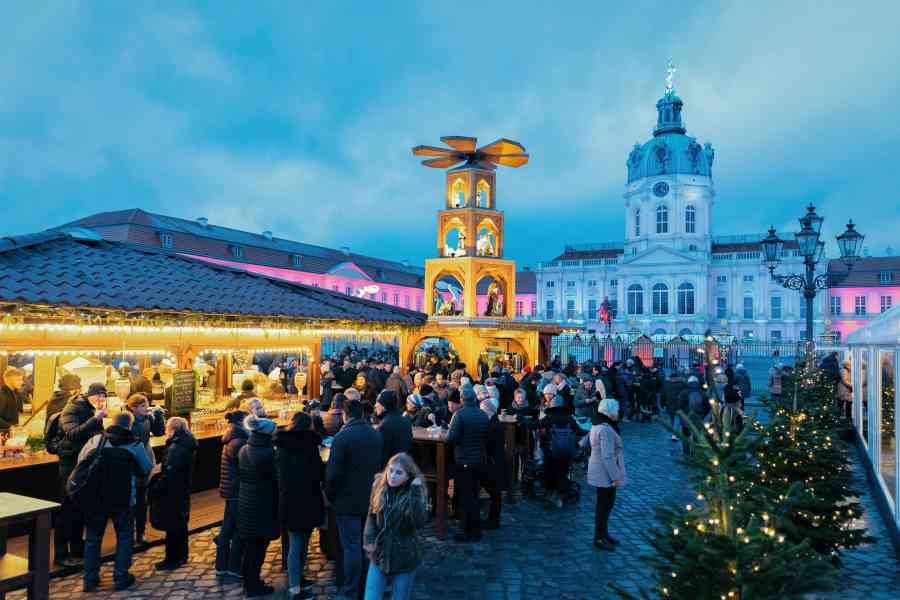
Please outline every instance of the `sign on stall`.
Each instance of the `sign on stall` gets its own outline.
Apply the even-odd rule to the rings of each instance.
[[[196,373],[192,370],[178,370],[173,372],[173,383],[168,391],[167,406],[168,413],[173,416],[186,416],[196,407],[197,389],[197,378]]]

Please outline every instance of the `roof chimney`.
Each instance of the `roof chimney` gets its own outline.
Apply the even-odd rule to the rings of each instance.
[[[350,247],[348,246],[341,246],[340,249],[343,254],[347,256],[351,255],[350,254]]]
[[[409,267],[409,262],[407,259],[403,259],[401,262],[402,266],[406,269],[410,268]]]
[[[272,240],[273,239],[273,235],[271,231],[267,230],[262,232],[262,236],[266,239],[268,240]]]
[[[196,222],[202,227],[207,227],[208,225],[208,218],[204,217],[200,217],[196,219]]]

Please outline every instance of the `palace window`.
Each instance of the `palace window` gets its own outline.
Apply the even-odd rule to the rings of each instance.
[[[716,283],[720,285],[726,284],[727,282],[727,275],[718,275],[716,279]]]
[[[892,307],[892,296],[880,296],[880,304],[881,312],[885,312]]]
[[[889,271],[883,271],[879,273],[879,282],[882,284],[890,284],[893,280],[893,273]]]
[[[665,205],[661,205],[656,208],[656,234],[664,234],[668,232],[668,210]]]
[[[696,210],[694,206],[690,205],[685,208],[685,233],[696,233]]]
[[[727,299],[724,297],[716,297],[716,317],[719,319],[727,319]]]
[[[695,291],[694,287],[691,283],[685,282],[680,284],[678,290],[678,313],[682,315],[691,315],[695,313]]]
[[[548,280],[546,283],[546,287],[549,288],[554,288],[555,286],[555,282],[552,280]]]
[[[597,301],[594,299],[589,299],[588,302],[588,312],[587,319],[597,319]]]
[[[164,248],[172,248],[174,245],[174,239],[172,233],[160,232],[159,235],[160,245]]]
[[[640,209],[636,209],[634,212],[634,237],[640,237],[641,233],[640,220]]]
[[[396,292],[393,296],[393,305],[396,306],[400,306],[400,295]]]
[[[345,289],[345,294],[349,296],[349,295],[353,295],[353,287],[351,286],[346,286]]]
[[[830,296],[830,311],[831,315],[836,316],[841,315],[841,296]]]
[[[515,311],[516,317],[522,317],[523,315],[523,302],[521,301],[516,301],[515,306]]]
[[[237,258],[239,259],[244,258],[244,249],[242,246],[233,245],[229,246],[230,253],[233,258]]]
[[[660,283],[653,286],[652,291],[652,312],[657,315],[668,314],[668,298],[669,292],[668,287],[664,284]]]
[[[618,308],[617,299],[613,298],[613,299],[608,300],[609,306],[609,313],[613,319],[617,317],[618,313],[617,306]]]
[[[410,298],[407,294],[405,297],[404,295],[404,307],[408,309],[410,308]]]
[[[291,255],[291,262],[292,266],[297,267],[303,266],[302,265],[302,257],[301,255],[293,254],[295,255]]]
[[[770,333],[770,337],[771,341],[778,342],[782,341],[782,332],[779,330],[772,330]]]
[[[772,296],[770,300],[771,307],[770,305],[771,318],[777,320],[782,318],[781,296]]]
[[[754,280],[754,276],[752,275],[744,275],[743,278],[743,282],[746,283],[752,283]]]
[[[573,320],[576,318],[576,314],[575,301],[573,300],[567,300],[566,307],[566,318],[569,320]]]
[[[636,315],[643,314],[643,289],[639,284],[634,284],[628,288],[627,296],[628,310],[628,314]]]
[[[554,312],[555,306],[553,300],[547,300],[545,304],[545,318],[550,319],[554,319]]]
[[[531,311],[530,316],[536,316],[537,314],[537,301],[532,301],[531,304]]]
[[[743,299],[743,319],[754,319],[754,300],[752,296],[745,296]]]
[[[866,296],[855,296],[855,316],[866,316]]]

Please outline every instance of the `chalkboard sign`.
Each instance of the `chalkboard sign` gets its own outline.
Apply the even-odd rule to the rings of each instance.
[[[197,378],[194,370],[179,370],[173,372],[173,382],[169,390],[167,406],[167,410],[171,416],[186,416],[196,407],[197,387]]]

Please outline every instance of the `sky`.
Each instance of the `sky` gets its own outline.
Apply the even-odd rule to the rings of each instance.
[[[557,256],[565,244],[623,240],[625,161],[633,144],[650,139],[669,59],[677,65],[675,80],[689,134],[716,147],[714,235],[759,233],[772,224],[786,234],[795,230],[804,206],[813,201],[825,219],[823,231],[831,241],[853,217],[872,256],[900,251],[900,125],[899,2],[523,2],[308,2],[188,3],[52,2],[6,3],[0,23],[0,191],[2,236],[29,233],[102,211],[138,208],[189,219],[205,216],[217,224],[393,259],[417,263],[436,254],[436,211],[442,204],[443,172],[422,167],[409,151],[416,144],[437,144],[442,135],[471,135],[486,143],[503,136],[521,142],[532,156],[527,166],[498,171],[498,205],[506,216],[506,256],[525,266]]]

